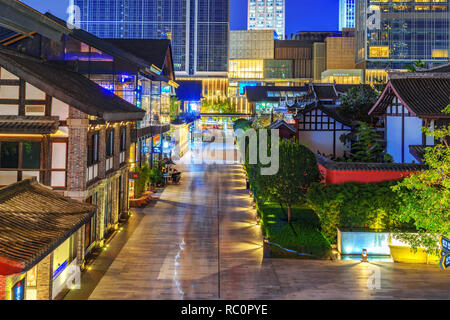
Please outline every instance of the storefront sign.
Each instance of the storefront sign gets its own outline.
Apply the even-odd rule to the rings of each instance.
[[[161,154],[162,152],[162,148],[159,146],[155,147],[153,147],[152,152],[152,153],[157,154]]]
[[[446,253],[450,253],[450,240],[444,237],[441,237],[441,242],[440,240],[442,251]]]
[[[12,300],[24,300],[24,280],[21,280],[14,285],[12,289]]]
[[[140,176],[138,172],[130,172],[129,175],[129,179],[132,180],[138,180]]]
[[[440,244],[441,244],[441,248],[440,255],[441,253],[440,266],[442,270],[443,270],[447,269],[450,265],[450,241],[449,239],[445,237],[441,237]]]

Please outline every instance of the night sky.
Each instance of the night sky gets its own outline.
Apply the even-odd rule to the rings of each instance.
[[[286,0],[287,11],[286,20],[286,33],[288,36],[292,33],[302,30],[312,30],[325,31],[338,29],[338,0]],[[66,9],[70,0],[24,0],[23,2],[32,7],[42,12],[49,11],[60,18],[67,19]],[[231,30],[241,30],[246,29],[247,23],[247,0],[231,0]]]

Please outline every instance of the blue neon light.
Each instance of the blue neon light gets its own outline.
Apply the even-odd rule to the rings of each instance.
[[[67,265],[67,260],[66,260],[54,271],[53,276],[53,280],[54,280],[66,269]]]

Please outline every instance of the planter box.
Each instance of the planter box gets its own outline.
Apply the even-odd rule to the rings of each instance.
[[[368,255],[383,255],[390,256],[389,239],[389,232],[369,232],[361,230],[362,231],[344,230],[338,229],[338,240],[337,244],[338,252],[342,255],[361,255],[363,249],[367,250]]]
[[[439,255],[429,255],[424,248],[418,248],[416,254],[408,244],[394,238],[390,232],[381,232],[358,230],[344,230],[338,229],[338,241],[337,246],[338,252],[342,255],[361,255],[363,249],[367,249],[368,255],[376,256],[392,256],[393,262],[406,263],[438,263],[440,259]]]
[[[439,255],[433,255],[427,254],[425,249],[421,248],[417,248],[417,252],[412,251],[411,247],[403,246],[396,246],[390,245],[391,254],[393,258],[394,262],[405,263],[420,263],[424,264],[439,263],[440,259]]]

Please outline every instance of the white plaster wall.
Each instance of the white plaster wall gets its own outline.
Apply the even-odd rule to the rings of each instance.
[[[18,115],[19,110],[19,106],[17,105],[0,105],[0,115]]]
[[[398,163],[402,163],[402,120],[401,116],[388,116],[386,122],[387,152],[394,158],[394,162]],[[420,118],[412,117],[405,117],[405,134],[404,157],[404,163],[418,162],[409,152],[409,145],[422,145],[422,131],[421,133],[422,121]]]
[[[422,145],[422,130],[421,132],[422,124],[422,119],[415,117],[405,117],[405,148],[404,146],[405,163],[418,162],[416,158],[410,154],[409,149],[409,145]]]
[[[69,114],[69,106],[58,99],[52,98],[52,110],[51,115],[54,116],[59,116],[59,119],[62,121],[67,119]]]
[[[26,89],[25,87],[26,95],[26,99],[33,100],[45,100],[45,93],[37,88],[28,83],[26,83]]]
[[[14,86],[0,85],[0,99],[19,99],[19,86]]]
[[[54,143],[56,142],[52,143],[52,169],[65,169],[66,167],[66,143]]]
[[[0,79],[5,80],[19,80],[19,77],[16,76],[5,69],[3,68],[1,68],[0,75]]]
[[[401,163],[401,149],[402,143],[401,145],[402,133],[402,121],[401,117],[397,116],[388,116],[386,120],[386,138],[387,146],[386,150],[388,154],[390,154],[393,158],[395,163]]]

